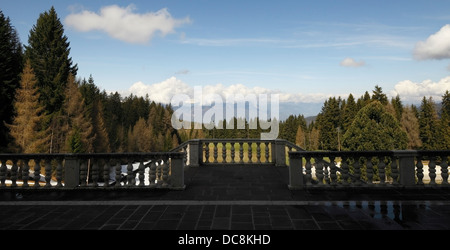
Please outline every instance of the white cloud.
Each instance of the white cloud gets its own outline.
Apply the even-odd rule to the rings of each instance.
[[[248,87],[242,84],[234,84],[229,86],[225,86],[221,83],[214,85],[207,85],[202,87],[202,93],[204,97],[210,94],[216,94],[221,96],[225,102],[227,96],[234,96],[240,94],[244,96],[251,94],[259,95],[260,94],[266,94],[270,96],[272,94],[278,94],[280,102],[307,103],[323,103],[326,99],[336,95],[332,94],[315,93],[311,94],[293,93],[287,93],[276,90],[259,87]],[[172,77],[162,82],[148,85],[141,82],[134,83],[127,91],[123,91],[122,94],[125,95],[133,94],[139,96],[144,96],[148,94],[150,100],[163,103],[169,103],[174,95],[179,94],[185,94],[192,98],[198,98],[194,96],[194,87],[192,87],[175,77]]]
[[[359,61],[358,63],[355,59],[347,57],[348,58],[346,58],[342,61],[340,62],[340,66],[347,67],[360,67],[365,66],[365,62],[363,61]]]
[[[159,34],[164,37],[168,34],[175,32],[175,28],[187,23],[191,22],[190,18],[178,19],[173,18],[166,8],[160,10],[156,12],[148,12],[143,14],[135,13],[136,8],[133,4],[126,7],[122,7],[115,5],[109,5],[101,8],[99,13],[86,10],[68,15],[65,20],[66,25],[82,32],[95,31],[101,31],[105,32],[110,36],[116,39],[130,43],[139,43],[143,44],[149,42],[155,34]]]
[[[158,103],[169,103],[172,97],[177,94],[182,94],[193,95],[193,89],[185,83],[180,80],[175,78],[176,77],[172,77],[162,82],[150,85],[147,85],[140,81],[133,84],[126,93],[127,94],[131,93],[138,96],[144,96],[148,93],[149,99]]]
[[[450,58],[450,23],[441,28],[438,32],[428,37],[426,41],[421,41],[417,43],[414,49],[414,58],[418,60],[437,59],[445,59]]]
[[[446,90],[450,90],[450,76],[444,78],[437,82],[433,82],[432,80],[426,80],[420,83],[416,83],[409,80],[402,81],[396,84],[394,88],[391,92],[391,96],[401,95],[400,96],[402,100],[413,101],[420,101],[424,96],[428,97],[431,96],[435,100],[441,100],[443,95]]]

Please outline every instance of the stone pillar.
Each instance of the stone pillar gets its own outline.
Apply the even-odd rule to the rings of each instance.
[[[183,155],[184,154],[180,153],[179,154],[175,154],[171,156],[171,182],[172,186],[171,189],[178,190],[183,190],[185,189],[184,178],[184,164]]]
[[[411,187],[416,185],[415,178],[415,163],[414,158],[417,154],[417,151],[411,150],[404,150],[400,151],[394,151],[394,155],[399,158],[399,184],[405,187]]]
[[[80,160],[75,157],[68,157],[65,159],[65,163],[64,165],[65,169],[64,182],[64,188],[68,188],[71,189],[76,187],[79,186],[80,182],[80,170],[79,161]]]
[[[189,165],[187,166],[194,167],[199,167],[201,162],[202,156],[202,144],[199,139],[194,139],[196,140],[190,140],[189,143],[188,148],[189,148],[187,153],[189,154]]]
[[[289,152],[289,160],[290,164],[289,169],[289,184],[288,186],[290,190],[300,190],[304,188],[303,168],[302,165],[302,156],[299,154],[295,152]]]
[[[285,144],[285,140],[276,139],[272,144],[272,157],[273,161],[277,167],[282,167],[286,166],[286,159]]]

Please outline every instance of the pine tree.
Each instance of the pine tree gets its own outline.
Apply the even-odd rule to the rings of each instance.
[[[36,23],[30,31],[28,42],[28,46],[25,46],[25,57],[30,60],[36,76],[40,94],[40,101],[44,106],[46,111],[50,114],[58,112],[61,108],[64,101],[64,93],[66,88],[67,80],[70,74],[76,75],[77,71],[77,65],[73,65],[72,60],[69,56],[70,51],[68,39],[64,34],[63,26],[53,6],[48,12],[41,13]]]
[[[408,137],[408,143],[407,148],[410,149],[420,149],[422,145],[419,134],[419,123],[417,118],[414,113],[414,112],[411,107],[407,107],[403,109],[401,120],[401,124],[402,128],[406,133]]]
[[[334,97],[330,98],[325,102],[323,107],[317,118],[317,122],[316,124],[320,132],[319,137],[320,145],[320,149],[327,150],[338,150],[339,146],[338,137],[338,131],[342,124],[341,123],[340,101]]]
[[[403,112],[403,105],[402,103],[399,95],[395,96],[397,97],[391,99],[391,103],[395,111],[395,116],[399,122],[401,120]]]
[[[15,144],[19,148],[13,151],[24,153],[41,153],[48,152],[48,131],[41,128],[44,119],[43,108],[39,102],[39,95],[36,84],[37,81],[34,74],[33,70],[29,61],[27,61],[21,77],[20,86],[16,93],[14,107],[16,114],[11,125],[6,125],[9,127],[11,136],[14,138]]]
[[[305,132],[301,126],[298,126],[298,128],[296,134],[296,139],[295,141],[296,145],[297,145],[306,150],[309,148],[307,141],[307,135],[306,130]]]
[[[347,101],[345,107],[344,106],[342,117],[343,115],[342,128],[343,134],[349,128],[357,112],[358,112],[356,102],[355,104],[355,100],[352,94],[351,93],[347,99]]]
[[[87,114],[83,99],[78,87],[78,85],[73,75],[69,74],[66,91],[64,104],[64,108],[65,114],[67,118],[69,129],[68,135],[66,140],[67,144],[67,151],[73,153],[93,153],[93,142],[95,139],[94,131],[93,130],[92,121]],[[76,144],[71,143],[79,137],[82,142],[77,142],[77,144],[81,143],[81,146],[74,147],[72,146]]]
[[[0,9],[0,98],[0,153],[7,146],[8,138],[8,128],[4,125],[12,123],[14,107],[14,98],[16,89],[20,87],[20,74],[23,68],[22,61],[22,46],[19,40],[17,32],[11,24],[9,18],[4,16],[3,12]]]
[[[382,150],[405,149],[407,145],[407,134],[401,129],[400,124],[393,116],[386,111],[385,106],[380,103],[378,100],[373,101],[358,112],[353,123],[344,135],[342,139],[344,149],[349,150]]]
[[[85,103],[87,115],[89,116],[92,121],[95,138],[93,145],[94,152],[110,152],[110,147],[108,133],[106,129],[104,114],[104,108],[101,99],[102,97],[98,88],[95,84],[91,74],[88,81],[83,80],[79,88]]]
[[[388,103],[388,99],[386,95],[386,94],[383,93],[382,88],[377,85],[376,85],[374,90],[373,91],[372,100],[376,100],[380,102],[381,104],[386,105]]]
[[[434,102],[431,97],[428,99],[425,97],[423,97],[419,113],[419,119],[418,117],[419,124],[420,138],[422,142],[422,149],[427,150],[434,150],[439,149],[439,143],[441,139],[439,131],[439,123],[437,114]]]
[[[440,147],[443,149],[450,149],[450,92],[447,90],[445,94],[442,97],[441,119],[441,126],[440,124],[441,130],[441,134],[443,138],[443,145]]]
[[[128,151],[131,152],[150,152],[152,147],[153,147],[152,138],[152,133],[153,133],[152,129],[148,126],[146,121],[145,119],[141,117],[133,127],[133,129],[130,128],[128,138]]]

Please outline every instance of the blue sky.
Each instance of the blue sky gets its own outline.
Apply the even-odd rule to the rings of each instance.
[[[194,86],[202,86],[214,92],[265,93],[280,93],[284,102],[321,103],[329,96],[347,96],[350,92],[357,97],[379,85],[390,96],[398,94],[406,102],[414,102],[424,95],[439,98],[450,86],[450,24],[450,1],[435,0],[431,1],[282,1],[199,1],[43,1],[3,0],[0,8],[18,30],[22,42],[26,44],[29,32],[41,13],[54,6],[64,26],[71,45],[71,57],[79,65],[78,77],[87,78],[92,74],[97,85],[102,89],[142,95],[148,92],[153,100],[165,101],[172,92],[191,93]]]

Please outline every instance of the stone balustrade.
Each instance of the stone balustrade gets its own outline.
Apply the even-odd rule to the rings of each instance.
[[[233,165],[237,164],[246,165],[265,165],[286,166],[287,162],[287,152],[292,151],[302,151],[303,149],[296,145],[285,140],[270,140],[248,139],[203,139],[199,140],[191,140],[184,143],[171,151],[177,152],[186,152],[185,163],[187,166],[196,167],[207,165]]]
[[[448,163],[450,155],[450,150],[434,151],[423,151],[406,150],[402,151],[356,151],[312,152],[308,151],[289,152],[290,166],[289,170],[290,174],[289,187],[292,189],[300,189],[320,187],[381,187],[385,186],[390,187],[417,187],[426,186],[435,187],[439,185],[440,187],[448,186]]]
[[[161,153],[80,154],[0,154],[0,189],[11,188],[38,188],[49,189],[64,188],[68,189],[79,188],[146,188],[151,189],[162,188],[180,190],[185,189],[184,178],[185,166],[191,167],[235,165],[249,166],[270,165],[277,167],[289,167],[289,189],[328,188],[403,187],[441,187],[448,186],[448,166],[450,150],[436,151],[413,151],[409,150],[399,151],[307,151],[285,140],[231,139],[199,139],[185,142],[169,152]]]
[[[138,188],[153,188],[184,189],[184,168],[183,159],[184,153],[172,152],[168,153],[130,153],[108,154],[0,154],[0,188],[49,188]]]

